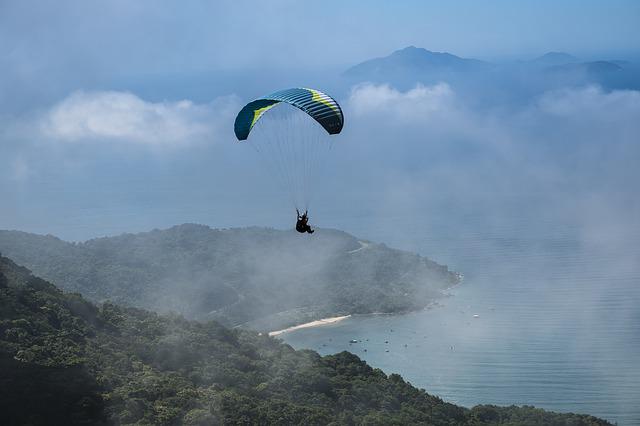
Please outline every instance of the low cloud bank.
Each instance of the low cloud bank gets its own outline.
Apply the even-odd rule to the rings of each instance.
[[[387,164],[397,159],[396,168],[413,163],[423,173],[431,173],[437,169],[466,175],[482,166],[502,167],[498,174],[504,176],[510,172],[532,172],[531,177],[541,177],[555,167],[554,172],[569,178],[579,172],[598,173],[604,178],[618,175],[631,167],[630,159],[640,154],[638,139],[640,130],[640,95],[640,91],[628,90],[607,92],[595,86],[546,92],[527,105],[517,108],[509,107],[479,108],[471,106],[445,82],[432,86],[418,86],[405,92],[399,91],[387,85],[366,84],[355,87],[346,101],[345,115],[350,118],[349,143],[355,145],[359,156],[369,150],[388,153],[384,157],[378,156],[377,161]],[[466,163],[463,168],[458,162]]]
[[[234,97],[216,99],[213,103],[199,105],[187,100],[175,102],[148,102],[129,92],[74,92],[51,108],[42,118],[41,127],[43,136],[59,142],[117,142],[166,147],[178,147],[206,139],[212,141],[220,138],[223,127],[229,121],[237,103]]]
[[[359,119],[385,114],[387,119],[384,124],[403,124],[410,122],[416,127],[429,123],[442,127],[443,123],[433,123],[433,117],[442,117],[443,113],[450,114],[458,118],[464,113],[466,121],[479,118],[484,121],[501,118],[503,127],[512,127],[523,123],[523,118],[531,118],[532,113],[538,114],[539,118],[545,115],[579,120],[586,128],[599,122],[609,125],[620,124],[636,124],[637,120],[630,120],[640,114],[640,91],[632,90],[605,91],[596,85],[579,88],[568,88],[543,93],[531,103],[520,108],[504,108],[496,107],[484,109],[468,107],[459,95],[446,83],[441,83],[431,86],[418,85],[407,91],[400,91],[386,84],[379,85],[369,84],[354,86],[347,100],[347,108],[351,115]]]
[[[351,112],[358,116],[365,116],[370,114],[383,113],[390,114],[393,119],[403,121],[420,117],[428,119],[429,115],[451,107],[455,96],[453,91],[447,83],[440,83],[433,86],[426,86],[419,84],[414,88],[404,92],[399,91],[386,84],[382,85],[365,84],[356,86],[352,90],[348,101]]]

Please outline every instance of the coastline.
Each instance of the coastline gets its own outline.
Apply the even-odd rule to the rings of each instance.
[[[324,325],[333,324],[341,321],[352,316],[350,315],[341,316],[326,318],[294,326],[283,329],[282,330],[272,331],[267,334],[271,337],[274,337],[285,333],[300,329],[315,327]]]
[[[267,332],[269,336],[273,337],[292,331],[300,329],[309,328],[336,323],[348,318],[355,316],[361,317],[370,316],[379,316],[386,315],[384,316],[404,315],[419,311],[431,309],[444,306],[438,300],[434,300],[427,305],[420,309],[412,310],[406,310],[394,312],[375,312],[359,314],[352,314],[341,316],[325,318],[305,323],[279,330]],[[453,294],[444,294],[443,297],[451,297]]]
[[[270,337],[275,337],[280,335],[286,333],[300,329],[309,328],[336,323],[345,319],[354,316],[351,314],[347,315],[325,318],[289,327],[279,330],[267,332]],[[414,309],[400,310],[396,312],[374,312],[359,314],[353,314],[357,316],[380,315],[401,315],[423,310],[426,310],[438,307],[443,306],[439,301],[440,298],[436,298],[419,309]],[[450,297],[454,294],[444,292],[461,284],[464,278],[464,274],[457,272],[452,272],[455,276],[456,279],[454,283],[442,289],[442,298]]]

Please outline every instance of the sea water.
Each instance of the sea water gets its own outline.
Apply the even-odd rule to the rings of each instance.
[[[525,212],[516,208],[502,217],[483,218],[466,211],[441,213],[427,211],[431,216],[422,225],[401,214],[376,218],[376,227],[361,218],[345,226],[358,235],[369,235],[393,245],[418,251],[465,274],[464,281],[440,301],[440,306],[411,314],[354,316],[336,324],[294,331],[280,336],[295,348],[311,348],[324,355],[348,350],[387,373],[400,373],[408,382],[448,401],[470,407],[477,404],[530,405],[560,412],[589,413],[623,425],[640,425],[640,230],[635,219],[625,216],[576,221],[574,214],[545,216],[540,210]]]

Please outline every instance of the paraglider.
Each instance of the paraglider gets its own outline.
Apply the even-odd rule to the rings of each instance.
[[[305,233],[305,232],[310,234],[314,233],[314,230],[309,226],[308,221],[308,213],[306,210],[304,214],[300,215],[300,213],[298,209],[296,209],[297,215],[296,231],[300,233]]]
[[[307,88],[294,88],[279,91],[255,100],[245,105],[236,116],[234,127],[235,134],[239,142],[245,141],[262,157],[270,170],[288,194],[297,213],[296,230],[301,233],[314,233],[308,222],[309,218],[308,213],[314,175],[323,152],[331,149],[331,135],[340,134],[344,124],[344,117],[340,106],[333,98],[318,90]],[[301,215],[300,210],[306,211]]]

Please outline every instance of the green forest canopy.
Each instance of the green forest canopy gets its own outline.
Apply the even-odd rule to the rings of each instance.
[[[268,336],[245,330],[227,328],[213,321],[205,323],[190,321],[175,315],[164,316],[134,308],[125,308],[109,303],[97,306],[74,293],[65,293],[0,255],[0,410],[6,424],[158,424],[162,425],[247,424],[389,425],[416,424],[449,425],[605,425],[610,423],[591,416],[553,413],[531,407],[511,407],[479,406],[469,409],[453,405],[412,386],[396,374],[387,375],[347,352],[323,357],[310,350],[298,351]]]

